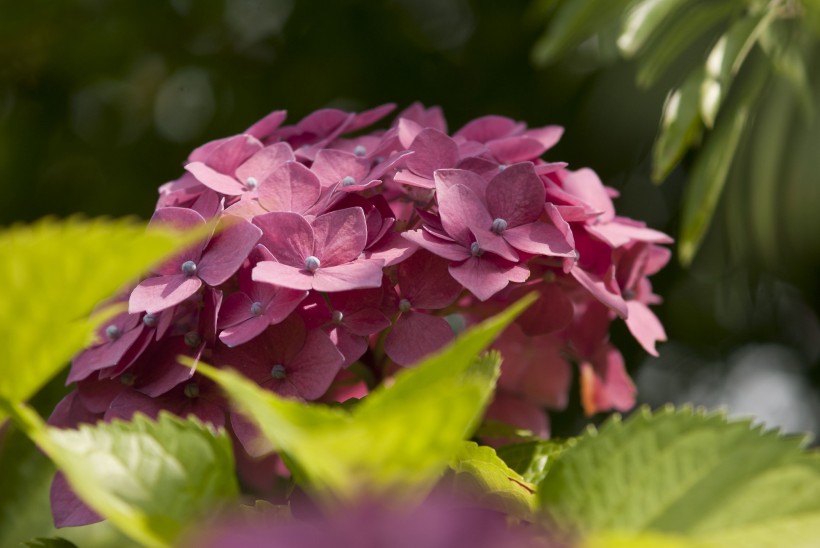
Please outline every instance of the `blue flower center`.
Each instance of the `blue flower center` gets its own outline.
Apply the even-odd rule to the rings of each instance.
[[[120,376],[120,381],[122,385],[128,386],[132,386],[135,382],[136,379],[134,374],[130,373],[124,373],[124,374]]]
[[[358,145],[354,148],[353,152],[355,156],[361,157],[365,156],[367,152],[366,148],[362,145]]]
[[[245,186],[249,189],[253,190],[253,189],[257,188],[258,184],[258,180],[254,177],[250,176],[252,177],[248,177],[245,181]]]
[[[405,299],[401,299],[399,303],[399,310],[402,312],[406,312],[410,310],[411,308],[411,304],[409,300]]]
[[[473,242],[470,247],[470,252],[473,257],[480,257],[484,252],[481,248],[478,242]]]
[[[184,275],[188,276],[192,276],[196,274],[197,270],[197,266],[195,262],[190,260],[184,262],[181,266],[181,270]]]
[[[158,314],[146,314],[142,320],[144,325],[148,327],[155,327],[158,323]]]
[[[351,186],[355,184],[357,180],[353,177],[348,175],[349,176],[345,176],[342,180],[342,186],[345,187]]]
[[[310,256],[305,259],[305,269],[310,272],[314,272],[320,267],[321,263],[317,257],[313,256]]]
[[[271,372],[271,377],[275,379],[280,380],[284,379],[287,375],[286,370],[284,366],[280,364],[277,364],[272,367]]]
[[[331,321],[335,324],[341,324],[344,318],[344,314],[339,310],[336,310],[332,312]]]
[[[496,218],[492,223],[491,227],[491,231],[496,234],[499,235],[504,232],[508,228],[508,224],[506,220],[502,218]]]
[[[262,314],[264,310],[264,307],[262,303],[257,301],[258,302],[253,302],[250,308],[251,314],[255,316],[258,316]]]
[[[107,326],[105,332],[108,339],[112,341],[116,341],[123,334],[117,325],[112,324]]]

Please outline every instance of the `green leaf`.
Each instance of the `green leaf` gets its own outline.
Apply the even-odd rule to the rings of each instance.
[[[498,456],[504,460],[508,465],[530,483],[538,483],[542,481],[557,458],[566,448],[574,445],[574,439],[564,440],[536,440],[503,446],[497,450]]]
[[[607,0],[603,2],[599,0],[563,0],[552,17],[545,32],[535,44],[532,53],[532,59],[536,64],[545,65],[553,62],[586,39],[596,33],[616,19],[632,0]]]
[[[145,231],[145,225],[131,220],[99,220],[87,221],[74,218],[62,222],[47,218],[31,226],[17,226],[0,231],[0,341],[0,397],[14,403],[28,399],[67,363],[72,355],[89,343],[96,325],[103,318],[87,319],[94,306],[122,287],[183,243],[182,239],[165,231]]]
[[[470,441],[465,441],[450,462],[450,467],[455,473],[456,488],[461,492],[465,491],[473,494],[472,500],[512,516],[527,519],[531,518],[535,503],[534,486],[504,462],[491,447],[479,445]]]
[[[653,154],[652,179],[657,183],[661,183],[682,158],[687,150],[702,135],[702,127],[699,115],[700,94],[704,71],[701,67],[692,72],[681,87],[670,92],[665,103],[658,137],[654,143]]]
[[[191,521],[200,518],[219,504],[238,495],[230,440],[224,432],[216,434],[208,427],[193,419],[184,420],[163,412],[156,422],[138,413],[131,422],[100,423],[96,426],[82,425],[76,430],[51,428],[44,425],[39,417],[22,403],[8,409],[15,420],[63,472],[72,488],[85,503],[131,538],[146,546],[171,546]]]
[[[233,371],[200,366],[200,371],[220,384],[240,411],[258,425],[266,440],[296,467],[295,477],[317,494],[321,502],[328,504],[370,495],[391,495],[398,498],[422,497],[437,479],[461,444],[474,430],[492,392],[498,375],[500,360],[494,352],[476,360],[476,355],[490,344],[496,335],[533,300],[528,296],[498,315],[467,331],[454,343],[412,369],[405,370],[396,375],[393,383],[376,389],[351,410],[306,404],[282,398],[260,387]]]
[[[734,23],[726,33],[721,36],[708,55],[705,66],[707,70],[702,84],[700,109],[703,120],[707,127],[711,128],[714,124],[719,109],[730,88],[734,77],[740,69],[750,50],[774,18],[775,11],[765,11],[756,15],[749,15],[740,19]]]
[[[748,76],[741,84],[741,88],[721,115],[705,144],[699,152],[689,176],[689,182],[684,191],[681,230],[679,242],[679,259],[684,266],[689,265],[693,259],[710,223],[729,172],[737,147],[767,76],[766,66],[757,59]]]
[[[29,541],[23,543],[23,545],[29,548],[78,548],[75,544],[61,537],[54,537],[52,538],[35,538]]]
[[[575,528],[583,533],[624,538],[668,534],[670,547],[678,540],[685,541],[687,546],[810,546],[815,544],[820,520],[820,455],[803,450],[805,438],[779,436],[776,432],[751,427],[749,421],[727,421],[724,416],[685,408],[678,410],[668,408],[654,414],[643,408],[624,423],[616,416],[605,424],[599,432],[591,431],[563,452],[546,477],[538,486],[539,504],[557,523]]]
[[[632,6],[624,20],[621,32],[617,40],[617,44],[624,58],[630,58],[642,49],[649,38],[655,34],[662,25],[682,7],[692,0],[642,0]]]
[[[738,10],[744,8],[744,3],[737,0],[709,0],[703,1],[688,2],[683,13],[679,14],[670,25],[665,25],[645,47],[646,54],[640,57],[637,77],[638,85],[644,88],[652,86],[683,53],[698,40],[708,33]]]

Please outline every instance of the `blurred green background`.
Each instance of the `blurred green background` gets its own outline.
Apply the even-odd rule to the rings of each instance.
[[[667,94],[697,68],[730,22],[761,9],[756,0],[732,0],[726,21],[699,31],[682,46],[664,42],[675,26],[693,25],[685,13],[667,20],[645,52],[669,59],[651,86],[637,84],[646,71],[640,57],[622,60],[609,24],[634,8],[635,1],[545,0],[170,0],[166,1],[106,0],[0,0],[0,226],[50,215],[151,216],[159,185],[178,176],[189,150],[208,140],[239,132],[273,109],[288,109],[290,121],[327,105],[359,111],[389,101],[404,107],[416,100],[443,108],[452,130],[480,114],[503,114],[534,125],[559,124],[566,127],[565,137],[547,158],[594,168],[606,183],[622,191],[617,210],[678,237],[682,207],[699,152],[689,151],[660,187],[652,183],[652,151]],[[670,338],[658,359],[648,359],[618,321],[612,333],[639,385],[641,401],[656,405],[669,401],[728,407],[733,414],[753,414],[768,424],[792,431],[820,431],[820,283],[820,182],[817,175],[820,129],[812,104],[820,104],[811,21],[797,1],[783,7],[797,9],[784,29],[805,63],[805,87],[797,90],[773,68],[769,71],[763,45],[752,45],[749,61],[768,70],[728,174],[725,189],[697,257],[688,269],[674,263],[656,277],[655,288],[666,300],[657,310]],[[544,57],[544,36],[566,28],[558,14],[573,2],[585,10],[588,20],[558,54]],[[575,434],[583,423],[576,397],[569,411],[552,415],[556,435]],[[736,78],[750,79],[744,66]]]

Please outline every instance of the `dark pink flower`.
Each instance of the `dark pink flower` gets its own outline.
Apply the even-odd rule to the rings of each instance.
[[[398,283],[397,287],[399,315],[385,341],[384,348],[386,354],[399,365],[408,366],[417,362],[427,355],[440,349],[454,339],[453,331],[448,322],[442,317],[433,315],[430,311],[444,309],[453,303],[461,293],[463,287],[449,273],[448,262],[422,249],[400,264],[397,270]]]
[[[129,313],[141,312],[156,313],[180,303],[197,292],[204,282],[210,286],[220,285],[233,275],[247,257],[261,235],[261,230],[248,222],[234,217],[223,217],[216,229],[215,235],[200,242],[156,269],[157,276],[144,280],[132,292],[129,301]],[[169,225],[176,229],[201,230],[206,223],[202,216],[192,210],[180,208],[163,208],[154,213],[151,223],[157,225]]]
[[[253,270],[253,280],[300,290],[312,289],[325,292],[333,292],[381,286],[383,260],[361,259],[361,254],[367,241],[366,222],[362,208],[350,208],[321,215],[310,221],[298,214],[283,212],[274,212],[256,217],[253,222],[262,229],[264,235],[261,242],[271,253],[276,261],[260,261]]]

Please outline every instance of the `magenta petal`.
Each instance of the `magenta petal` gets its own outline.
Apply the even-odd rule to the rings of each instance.
[[[50,492],[50,504],[55,527],[70,527],[86,525],[99,522],[104,520],[84,503],[79,498],[73,491],[62,473],[58,471],[52,482]]]
[[[470,227],[475,226],[489,228],[492,224],[493,220],[480,199],[472,190],[462,185],[456,185],[447,189],[443,189],[437,193],[439,209],[442,224],[448,235],[461,244],[469,247],[472,239]]]
[[[434,178],[436,185],[437,192],[441,193],[445,190],[456,185],[462,185],[473,191],[479,199],[484,200],[488,182],[482,177],[475,172],[464,169],[439,169],[434,174]],[[497,166],[493,164],[496,170]]]
[[[540,295],[539,299],[522,313],[516,321],[525,335],[532,337],[560,330],[568,326],[573,319],[574,309],[572,302],[567,293],[558,283],[544,283],[539,291]]]
[[[493,261],[485,256],[478,258],[474,257],[458,265],[450,265],[449,270],[451,275],[478,298],[483,301],[488,299],[508,285],[512,278],[520,280],[521,270],[514,268],[518,265],[510,263]],[[522,267],[525,272],[527,267]]]
[[[485,143],[491,140],[508,136],[519,130],[520,125],[510,118],[496,115],[489,115],[477,118],[469,122],[454,134],[457,136],[462,137],[468,140]]]
[[[258,189],[258,199],[260,204],[269,211],[280,211],[302,213],[315,204],[321,193],[321,185],[319,179],[305,166],[296,162],[287,162],[274,171],[262,181]]]
[[[406,261],[399,265],[397,273],[401,297],[408,300],[413,308],[420,309],[439,309],[447,307],[457,299],[463,289],[462,285],[451,277],[449,270],[449,262],[427,251],[419,251]]]
[[[401,315],[386,338],[384,349],[386,354],[399,365],[408,366],[418,362],[426,356],[439,350],[454,340],[454,335],[452,329],[446,320],[440,317],[413,311],[409,311]]]
[[[625,321],[631,333],[646,351],[653,356],[659,356],[655,346],[657,341],[666,341],[667,337],[664,328],[658,319],[650,309],[644,304],[638,301],[633,300],[626,302],[628,310],[628,316]]]
[[[513,247],[523,252],[538,255],[564,257],[574,257],[575,251],[572,246],[558,229],[547,223],[535,222],[508,229],[501,236]]]
[[[287,378],[296,388],[300,396],[307,400],[316,400],[326,392],[342,365],[344,357],[337,349],[326,333],[318,329],[308,332],[303,348],[289,365],[292,371]]]
[[[246,221],[235,218],[223,217],[227,226],[220,231],[219,227],[216,232],[198,265],[197,273],[202,280],[212,286],[220,285],[233,275],[247,258],[263,233],[258,227]]]
[[[632,241],[638,241],[669,244],[673,242],[672,238],[661,232],[647,227],[635,226],[620,223],[616,220],[612,222],[596,224],[587,226],[588,232],[607,243],[613,247],[620,247]]]
[[[132,291],[129,301],[129,313],[145,312],[150,313],[156,313],[180,303],[195,293],[202,286],[202,281],[196,276],[186,276],[178,273],[177,275],[153,277],[143,281]]]
[[[354,334],[342,327],[337,326],[331,329],[328,333],[331,340],[344,358],[343,367],[348,367],[361,357],[367,351],[368,345],[368,339],[363,336]],[[388,319],[387,325],[391,324]]]
[[[488,183],[486,191],[487,207],[492,217],[504,219],[510,227],[514,227],[537,220],[544,210],[546,192],[543,184],[535,172],[533,164],[524,162],[509,167],[497,175]]]
[[[298,306],[308,295],[308,291],[283,288],[276,287],[272,297],[266,304],[264,315],[268,320],[269,324],[274,325],[284,321]],[[261,291],[256,291],[253,293],[261,293]]]
[[[399,170],[394,176],[394,181],[407,185],[427,189],[431,189],[435,188],[435,184],[432,178],[428,178],[417,175],[408,170]]]
[[[500,162],[506,164],[513,164],[518,162],[535,160],[547,150],[539,140],[521,136],[506,138],[498,139],[487,143],[487,147],[493,156]]]
[[[558,143],[564,132],[564,128],[556,125],[551,125],[543,127],[527,130],[524,134],[526,137],[538,140],[543,146],[546,151]]]
[[[486,413],[485,418],[502,422],[517,428],[528,430],[535,436],[542,438],[549,438],[550,434],[549,418],[542,408],[529,402],[505,393],[497,392]],[[493,438],[485,438],[485,443],[500,446],[518,442],[520,440],[512,439],[491,437]]]
[[[515,249],[507,242],[505,238],[492,232],[489,230],[473,227],[471,231],[474,235],[479,246],[483,251],[492,253],[508,261],[515,262],[519,262],[519,256]]]
[[[286,162],[295,160],[292,149],[288,143],[280,142],[264,148],[256,153],[236,169],[236,178],[244,185],[252,176],[259,184],[274,170]]]
[[[242,184],[233,177],[218,172],[212,168],[201,162],[192,162],[185,166],[186,170],[193,175],[196,179],[209,188],[219,193],[231,196],[240,195],[248,190],[246,186]]]
[[[412,256],[419,247],[409,239],[403,238],[401,233],[395,232],[391,232],[384,237],[372,247],[365,250],[364,255],[365,259],[383,260],[385,267],[392,266],[400,263]]]
[[[379,310],[375,308],[367,308],[344,315],[343,324],[345,328],[355,335],[366,336],[376,333],[390,326],[390,320]]]
[[[454,261],[462,261],[471,257],[469,251],[462,245],[446,240],[437,237],[422,229],[418,229],[401,233],[402,237],[407,239],[417,245],[441,257]]]
[[[136,341],[142,333],[143,328],[137,328],[123,334],[116,340],[84,351],[77,355],[72,362],[71,370],[66,382],[69,383],[76,382],[85,378],[95,371],[117,364]]]
[[[264,331],[270,325],[270,321],[264,316],[253,316],[238,324],[223,329],[219,335],[220,340],[229,347],[233,347],[244,343],[254,338]]]
[[[239,324],[253,316],[251,312],[251,307],[253,303],[250,297],[244,293],[240,292],[230,294],[227,298],[225,298],[219,311],[217,327],[221,329]]]
[[[459,157],[458,145],[450,137],[438,130],[431,128],[425,128],[415,138],[410,148],[416,153],[407,158],[406,166],[414,173],[423,177],[431,177],[436,169],[455,167]]]
[[[609,291],[605,283],[598,277],[592,275],[575,265],[570,272],[577,281],[594,297],[603,304],[614,310],[617,314],[623,318],[628,317],[628,310],[625,302],[622,297]]]
[[[167,207],[156,210],[148,226],[170,228],[186,234],[203,228],[206,224],[205,219],[198,213],[191,209],[175,207]],[[208,238],[203,238],[153,270],[159,275],[172,275],[179,274],[181,264],[188,260],[199,261],[203,250],[208,243]]]
[[[336,184],[342,182],[345,177],[352,177],[356,182],[360,182],[369,172],[368,162],[358,157],[351,153],[340,150],[332,149],[324,149],[317,154],[314,162],[311,167],[311,171],[316,174],[324,187],[328,187]]]
[[[564,190],[575,197],[579,198],[593,210],[602,212],[600,219],[601,222],[608,222],[614,218],[614,207],[612,201],[600,179],[596,173],[590,169],[584,168],[574,172],[569,172],[562,181]]]
[[[277,262],[271,261],[261,261],[253,268],[252,275],[252,279],[258,282],[267,283],[298,290],[309,290],[313,287],[314,275],[303,269]]]
[[[382,273],[383,263],[379,260],[360,260],[345,264],[318,269],[314,274],[312,288],[318,291],[333,292],[344,291],[362,288],[373,288],[380,287],[382,282]]]
[[[367,242],[366,220],[362,208],[358,207],[353,207],[327,213],[318,217],[311,223],[315,237],[314,255],[320,259],[322,267],[339,265],[353,261],[361,254]]]
[[[262,229],[263,234],[261,242],[273,255],[280,262],[298,268],[303,268],[305,259],[314,254],[314,232],[309,222],[301,214],[289,212],[272,212],[254,218],[253,223]],[[267,283],[276,283],[274,280]]]
[[[260,120],[255,123],[247,129],[244,133],[251,135],[261,140],[267,137],[277,129],[285,119],[288,111],[282,110],[278,110],[270,113]]]
[[[586,414],[591,415],[597,412],[613,409],[620,411],[627,411],[634,406],[636,389],[626,370],[623,359],[619,351],[613,347],[606,345],[596,354],[591,363],[587,362],[580,363],[582,402]]]
[[[262,142],[250,135],[240,134],[223,140],[208,155],[204,163],[221,173],[230,174],[234,174],[238,167],[255,153],[263,148]]]

